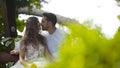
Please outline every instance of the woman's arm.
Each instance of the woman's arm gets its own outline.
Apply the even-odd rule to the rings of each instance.
[[[33,64],[28,62],[25,60],[25,46],[20,48],[20,53],[19,58],[20,62],[24,67],[28,67],[28,68]]]
[[[50,58],[54,63],[55,61],[55,60],[51,53],[50,52],[47,46],[45,48],[45,55]]]
[[[20,47],[20,50],[19,55],[20,53],[19,57],[20,63],[24,65],[26,63],[25,58],[25,47]]]

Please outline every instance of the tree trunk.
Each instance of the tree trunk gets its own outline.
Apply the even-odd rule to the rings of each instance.
[[[35,8],[34,7],[30,13],[29,9],[26,7],[18,9],[18,14],[26,14],[31,15],[40,16],[41,17],[44,12],[48,12],[49,11],[40,10]],[[60,24],[66,22],[73,21],[77,21],[73,19],[72,19],[62,16],[61,16],[57,14],[56,15],[58,20],[58,24],[59,22]]]
[[[15,1],[13,0],[2,0],[2,15],[4,26],[4,31],[5,37],[16,37],[17,35],[16,27],[15,16]]]
[[[2,4],[2,16],[4,27],[4,37],[16,37],[17,35],[16,27],[15,16],[15,0],[1,0]],[[1,53],[0,51],[0,68],[6,68],[6,63],[9,61],[13,61],[15,60],[12,60],[16,58],[12,56],[8,53]],[[8,46],[7,51],[11,50],[11,48],[12,47]]]

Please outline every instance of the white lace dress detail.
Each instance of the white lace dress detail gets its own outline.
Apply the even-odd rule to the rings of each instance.
[[[27,48],[27,50],[25,54],[25,60],[32,60],[36,58],[39,58],[44,56],[44,47],[40,44],[38,48],[34,48],[31,44],[25,48]]]
[[[27,52],[25,52],[25,60],[31,62],[32,62],[37,65],[37,68],[45,68],[43,67],[49,63],[49,60],[44,57],[44,51],[45,49],[40,43],[39,48],[35,49],[30,43],[30,45],[25,48],[27,48]],[[19,60],[15,65],[10,68],[24,68],[24,67],[20,62]],[[23,48],[24,48],[24,47],[23,46]]]

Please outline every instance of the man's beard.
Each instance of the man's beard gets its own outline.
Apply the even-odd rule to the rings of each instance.
[[[43,28],[42,26],[42,30],[47,30],[47,28]]]

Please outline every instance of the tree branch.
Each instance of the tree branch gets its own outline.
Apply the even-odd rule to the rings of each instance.
[[[27,7],[22,8],[18,9],[18,14],[26,14],[31,15],[40,16],[41,17],[44,12],[49,12],[47,11],[42,10],[34,8],[33,8],[31,12],[30,11]],[[69,22],[73,21],[77,21],[75,19],[71,19],[60,15],[56,14],[58,22],[58,23],[62,24],[61,23],[68,22],[71,21]]]

